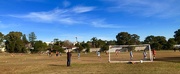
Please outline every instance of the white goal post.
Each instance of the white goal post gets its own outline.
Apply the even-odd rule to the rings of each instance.
[[[116,63],[120,62],[118,63],[133,62],[143,62],[141,61],[146,62],[153,62],[153,57],[150,45],[148,44],[143,44],[139,45],[109,45],[109,52],[108,50],[109,56],[109,62],[112,63]],[[146,57],[144,57],[144,52],[146,55]],[[130,57],[130,54],[134,54],[132,55]]]

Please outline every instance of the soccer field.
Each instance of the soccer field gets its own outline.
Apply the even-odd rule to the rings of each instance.
[[[106,53],[101,53],[101,58],[98,58],[95,52],[89,53],[87,54],[81,53],[81,56],[79,60],[76,53],[72,53],[72,56],[71,67],[66,67],[66,54],[64,53],[60,56],[56,57],[54,53],[53,56],[50,57],[45,54],[14,54],[14,56],[10,56],[12,55],[8,53],[0,53],[0,74],[113,74],[111,73],[120,74],[180,74],[180,52],[166,51],[157,51],[157,55],[156,60],[153,61],[155,62],[139,63],[135,64],[119,63],[108,63],[108,55],[104,54]],[[113,55],[115,56],[113,57],[121,57],[119,56]],[[126,57],[129,58],[129,56]]]

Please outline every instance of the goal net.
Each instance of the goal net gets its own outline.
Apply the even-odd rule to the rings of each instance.
[[[141,61],[146,62],[152,62],[153,60],[153,58],[150,45],[148,44],[143,44],[139,45],[109,45],[109,62],[111,63],[115,63],[122,62],[120,63],[127,62],[143,62]]]

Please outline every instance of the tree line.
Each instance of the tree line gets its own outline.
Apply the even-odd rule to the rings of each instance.
[[[89,52],[90,50],[90,48],[101,48],[101,51],[104,51],[109,49],[108,45],[131,45],[146,44],[150,44],[151,46],[151,48],[153,48],[157,50],[170,50],[175,48],[173,46],[177,44],[180,44],[180,29],[178,29],[178,30],[174,32],[174,38],[169,38],[167,41],[166,37],[162,36],[158,36],[150,35],[146,37],[144,41],[140,41],[140,36],[139,36],[136,34],[130,34],[127,32],[119,32],[116,36],[116,40],[103,40],[96,38],[98,37],[93,37],[89,40],[91,41],[83,42],[77,42],[74,44],[68,40],[62,41],[57,38],[56,38],[49,44],[46,43],[40,40],[36,40],[36,36],[34,32],[31,32],[28,36],[28,40],[26,36],[26,35],[21,32],[17,32],[13,31],[10,32],[6,35],[5,35],[0,32],[0,43],[2,48],[2,42],[6,43],[5,44],[6,52],[13,53],[26,53],[30,51],[30,52],[35,53],[42,51],[51,50],[55,51],[64,52],[64,47],[68,48],[77,47],[77,51],[82,51],[84,48],[86,52]]]

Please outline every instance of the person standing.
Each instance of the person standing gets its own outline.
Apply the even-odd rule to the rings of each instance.
[[[56,50],[56,56],[60,55],[59,54],[58,50],[57,52]]]
[[[78,59],[80,59],[80,50],[78,53]]]
[[[130,59],[132,62],[133,56],[132,50],[131,49],[130,54]]]
[[[152,50],[153,55],[153,59],[155,59],[156,53],[155,49]]]
[[[69,50],[68,48],[67,57],[67,66],[69,67],[71,63],[71,57],[72,55],[70,51]]]
[[[80,59],[80,50],[78,50],[78,59]]]
[[[97,54],[98,58],[101,58],[100,53],[100,51],[98,51]]]
[[[147,57],[147,53],[145,49],[143,52],[144,59],[145,61]]]

